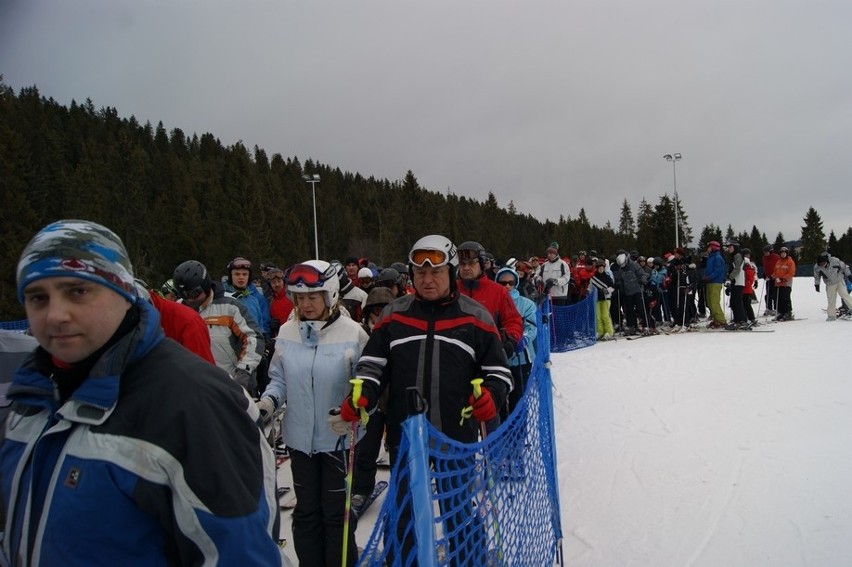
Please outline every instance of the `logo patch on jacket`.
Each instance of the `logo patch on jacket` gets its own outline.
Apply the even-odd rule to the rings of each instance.
[[[69,471],[64,482],[64,486],[72,489],[76,489],[80,481],[81,474],[81,470],[76,466],[72,466]]]

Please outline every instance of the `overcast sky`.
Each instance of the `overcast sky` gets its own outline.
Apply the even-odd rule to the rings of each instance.
[[[520,1],[419,0],[239,1],[0,0],[0,72],[11,87],[38,85],[41,93],[63,104],[91,98],[96,107],[114,106],[120,115],[197,133],[211,132],[227,146],[238,141],[289,157],[311,158],[346,171],[399,181],[410,169],[424,188],[485,200],[490,190],[504,208],[513,200],[519,212],[553,220],[585,210],[592,224],[617,223],[624,198],[635,212],[643,196],[654,206],[664,192],[673,195],[674,171],[662,154],[678,152],[677,191],[696,237],[707,223],[749,231],[754,224],[772,240],[780,230],[788,240],[798,238],[806,211],[812,205],[821,215],[826,233],[841,235],[852,223],[852,2],[799,0],[666,2],[652,0]]]

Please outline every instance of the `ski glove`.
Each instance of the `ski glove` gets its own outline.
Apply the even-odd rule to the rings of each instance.
[[[819,284],[815,284],[815,291],[818,292],[820,291],[820,286]]]
[[[273,415],[275,411],[275,405],[272,399],[268,397],[264,397],[256,403],[256,405],[260,413],[263,423],[267,423],[271,420]]]
[[[333,408],[330,412],[334,412],[326,419],[332,432],[339,436],[345,435],[350,432],[352,426],[350,422],[345,421],[341,416],[338,408]]]
[[[515,348],[515,353],[519,353],[523,352],[527,345],[527,340],[526,336],[522,336],[520,340],[517,344]]]
[[[756,279],[753,284],[753,288],[756,289],[758,288],[758,284]]]
[[[479,422],[487,422],[494,419],[497,415],[497,409],[490,392],[487,387],[481,387],[481,396],[476,399],[472,393],[469,398],[469,403],[473,410],[473,415]]]
[[[341,405],[339,414],[342,419],[347,422],[351,422],[360,420],[360,408],[365,408],[368,404],[368,400],[366,396],[362,395],[358,400],[358,406],[357,410],[350,395],[348,396]]]
[[[512,338],[505,334],[502,343],[503,347],[506,354],[507,358],[511,358],[515,351],[516,347],[516,342]]]

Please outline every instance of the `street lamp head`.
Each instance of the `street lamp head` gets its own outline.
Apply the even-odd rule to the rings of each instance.
[[[679,153],[675,153],[674,155],[674,159],[676,160],[680,160],[682,159],[682,155]]]
[[[662,157],[668,161],[671,161],[673,158],[674,157],[670,154],[666,154]]]
[[[310,182],[316,182],[320,181],[320,177],[319,174],[315,174],[309,175],[310,174],[306,174],[304,175],[303,176],[303,180]]]

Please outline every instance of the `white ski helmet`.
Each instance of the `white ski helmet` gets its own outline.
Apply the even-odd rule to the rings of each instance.
[[[439,267],[445,265],[450,265],[451,278],[455,276],[459,261],[456,246],[447,238],[441,235],[429,235],[421,238],[413,245],[409,254],[409,272],[415,266],[421,266],[428,263],[434,267]],[[427,253],[434,250],[438,254],[432,255]]]
[[[287,271],[285,278],[288,294],[293,302],[297,302],[294,294],[299,293],[324,292],[326,305],[330,310],[338,301],[340,287],[336,267],[322,260],[310,260],[293,266]]]

